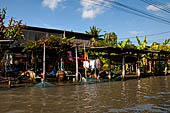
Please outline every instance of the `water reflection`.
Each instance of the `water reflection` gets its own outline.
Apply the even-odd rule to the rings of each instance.
[[[50,113],[81,113],[96,113],[119,112],[138,112],[142,113],[149,112],[170,112],[170,89],[169,84],[170,76],[161,76],[159,77],[154,77],[144,78],[137,80],[132,80],[113,82],[107,82],[103,83],[91,84],[63,86],[47,88],[24,88],[8,90],[4,91],[0,91],[0,113],[45,113],[43,112]]]

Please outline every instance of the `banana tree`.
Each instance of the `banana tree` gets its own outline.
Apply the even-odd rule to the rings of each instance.
[[[147,42],[147,37],[145,36],[143,41],[141,42],[139,38],[138,37],[137,35],[136,37],[136,41],[137,39],[138,45],[136,47],[138,48],[136,49],[142,50],[147,49],[147,45],[148,41]],[[149,54],[144,54],[143,53],[142,58],[143,56],[141,64],[144,69],[144,72],[147,72],[147,61],[148,63],[147,59],[149,56]]]
[[[162,43],[154,42],[152,43],[151,48],[153,50],[159,50],[157,51],[161,50],[168,51],[170,50],[170,39],[166,40],[164,40],[166,41]]]
[[[124,40],[120,43],[117,44],[117,47],[121,48],[125,48],[126,47],[128,42],[130,41],[128,37],[124,42]]]
[[[159,50],[166,51],[170,51],[170,39],[166,40],[165,41],[161,43],[155,42],[153,42],[150,48],[153,50],[161,51]],[[157,58],[158,58],[158,54],[155,54],[154,57]],[[163,57],[168,57],[166,55]],[[160,66],[160,65],[159,64],[159,66]]]
[[[136,38],[136,39],[138,43],[138,46],[136,46],[138,50],[139,49],[146,49],[147,47],[147,43],[148,43],[146,35],[144,38],[144,41],[141,42],[138,37],[137,35]]]

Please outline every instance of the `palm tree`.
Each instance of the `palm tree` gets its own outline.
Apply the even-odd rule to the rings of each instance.
[[[107,45],[108,46],[109,46],[113,47],[117,45],[117,36],[114,32],[110,32],[110,33],[107,32],[104,34],[105,42]]]
[[[103,35],[99,35],[102,30],[102,29],[95,27],[97,26],[92,26],[91,28],[90,26],[90,31],[85,31],[87,34],[92,35],[94,39],[96,39],[102,36]]]

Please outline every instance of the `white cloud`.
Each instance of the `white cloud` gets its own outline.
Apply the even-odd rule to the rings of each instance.
[[[43,0],[42,3],[42,4],[45,8],[46,6],[50,8],[52,10],[54,10],[57,6],[58,4],[64,1],[65,0]]]
[[[154,5],[150,5],[145,9],[153,11],[158,11],[162,9],[170,8],[170,3],[167,3],[167,5],[161,5],[163,6],[160,5],[156,7]]]
[[[147,8],[147,10],[155,11],[159,11],[160,9],[152,5],[149,5]]]
[[[82,14],[82,18],[87,18],[92,19],[96,17],[96,15],[101,14],[104,12],[104,7],[100,6],[103,5],[108,6],[109,4],[109,2],[104,0],[80,0],[80,4],[82,5],[82,10],[81,8]]]
[[[143,31],[129,31],[130,34],[134,36],[140,35],[144,33]]]

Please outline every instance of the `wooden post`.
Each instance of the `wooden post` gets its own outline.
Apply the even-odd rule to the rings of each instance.
[[[151,74],[152,70],[152,61],[149,61],[149,71]],[[151,58],[151,60],[152,60],[152,59]]]
[[[28,70],[28,54],[27,52],[26,56],[27,55],[26,60],[25,64],[26,62],[25,69]]]
[[[45,81],[45,51],[46,53],[45,48],[45,43],[44,41],[44,45],[43,58],[43,78]]]
[[[153,72],[155,75],[156,71],[156,61],[154,59],[153,64],[153,70],[154,68]]]
[[[122,77],[124,80],[125,74],[125,56],[123,54],[122,63]]]
[[[154,69],[154,62],[153,58],[153,54],[152,52],[151,59],[151,73],[153,74],[155,70]]]
[[[85,46],[85,42],[84,44],[84,61],[87,61],[87,57],[86,59],[87,55]],[[85,78],[87,78],[87,68],[85,66]]]
[[[159,74],[161,73],[161,69],[160,58],[160,53],[158,53],[158,64],[159,62],[158,66],[159,66],[158,70]]]
[[[95,68],[95,72],[94,77],[97,78],[96,66]]]
[[[11,82],[9,78],[8,83],[8,88],[11,88]]]
[[[139,78],[140,76],[140,62],[139,53],[137,56],[138,59],[137,64],[137,74]]]
[[[168,73],[168,65],[166,59],[165,61],[165,75],[169,74]]]
[[[110,51],[109,54],[109,73],[108,78],[111,79],[111,64],[110,55]]]
[[[168,62],[167,64],[168,60],[166,60],[167,55],[165,53],[165,68],[164,72],[165,70],[165,75],[169,74],[168,73]]]
[[[76,82],[78,82],[78,48],[79,47],[75,46],[76,59]]]
[[[130,64],[129,67],[129,74],[133,73],[132,72],[132,64]]]
[[[136,70],[136,75],[138,75],[138,63],[137,65],[138,60],[135,65],[137,66],[135,66]]]

